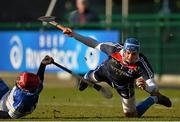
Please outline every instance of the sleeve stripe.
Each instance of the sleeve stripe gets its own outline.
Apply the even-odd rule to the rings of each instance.
[[[153,78],[153,73],[150,68],[149,68],[147,64],[141,56],[140,61],[142,63],[146,70],[148,74],[149,78]]]
[[[102,50],[100,48],[103,43],[99,43],[95,48],[99,50]]]

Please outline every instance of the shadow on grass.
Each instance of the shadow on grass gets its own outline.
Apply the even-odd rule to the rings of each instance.
[[[69,121],[67,120],[72,121],[111,121],[109,120],[114,121],[121,121],[119,120],[126,121],[173,121],[171,120],[175,121],[179,121],[180,119],[180,117],[168,116],[169,117],[157,116],[146,116],[139,118],[127,118],[123,116],[103,117],[96,116],[94,117],[91,116],[87,117],[89,116],[83,117],[74,117],[70,116],[72,117],[54,117],[50,118],[42,117],[44,118],[33,117],[18,119],[20,121],[25,121],[30,120],[35,121],[39,120],[37,121],[44,121],[42,120],[49,121],[59,121],[57,120],[65,121]]]

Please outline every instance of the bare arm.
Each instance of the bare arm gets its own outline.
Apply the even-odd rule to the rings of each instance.
[[[9,112],[4,111],[0,111],[0,119],[7,119],[11,118],[8,113]]]

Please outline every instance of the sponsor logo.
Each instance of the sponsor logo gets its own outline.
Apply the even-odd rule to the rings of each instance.
[[[10,51],[10,61],[14,69],[19,69],[21,66],[23,58],[23,49],[22,42],[19,36],[15,35],[10,39],[10,45],[12,45],[12,47]]]

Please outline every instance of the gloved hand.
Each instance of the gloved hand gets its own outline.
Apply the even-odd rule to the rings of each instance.
[[[63,33],[69,36],[70,37],[74,36],[73,35],[73,33],[71,29],[69,28],[64,28]]]
[[[51,57],[47,55],[46,55],[42,61],[40,62],[45,65],[46,65],[50,64],[54,62],[54,59]]]

